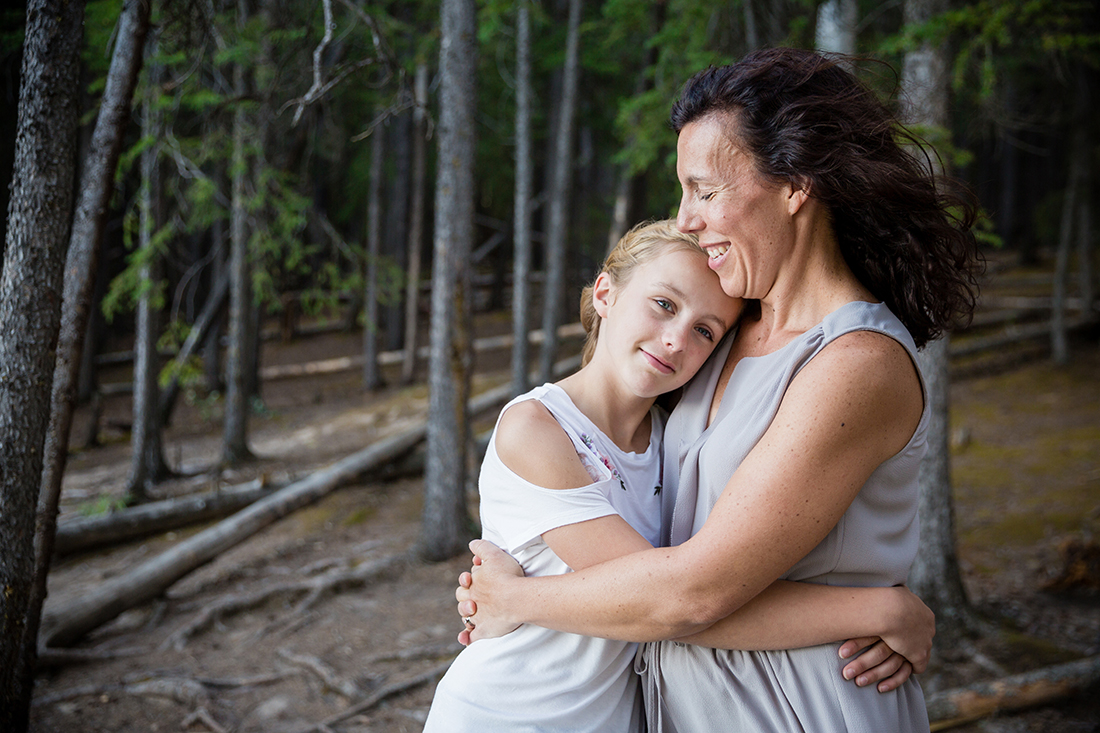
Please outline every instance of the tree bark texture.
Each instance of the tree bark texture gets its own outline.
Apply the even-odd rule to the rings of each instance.
[[[565,63],[563,74],[561,103],[559,107],[551,175],[545,257],[546,277],[543,302],[543,331],[547,336],[540,353],[540,383],[548,381],[558,348],[557,329],[562,317],[568,224],[567,209],[570,198],[570,181],[573,163],[572,142],[579,72],[579,28],[583,0],[570,0]]]
[[[223,435],[223,463],[233,466],[249,459],[252,455],[248,445],[249,395],[247,372],[249,360],[249,330],[251,326],[251,268],[250,264],[246,204],[246,177],[250,168],[246,151],[246,141],[249,125],[243,103],[238,103],[233,119],[233,151],[231,167],[230,258],[230,294],[229,327],[226,372],[226,390]],[[247,92],[246,72],[239,62],[234,69],[234,85],[239,99],[243,100]],[[247,21],[247,7],[244,0],[238,0],[238,25],[243,26]]]
[[[937,615],[938,640],[947,643],[965,633],[972,625],[972,617],[957,561],[953,490],[950,476],[948,336],[926,344],[918,357],[925,381],[931,416],[927,437],[928,449],[921,465],[919,478],[920,490],[919,511],[921,544],[909,578],[914,591]],[[906,99],[909,122],[948,129],[948,66],[945,47],[925,42],[921,47],[906,53],[902,73],[902,93]],[[906,23],[922,23],[947,9],[944,0],[906,0],[904,10]]]
[[[382,241],[382,250],[395,266],[403,271],[407,270],[407,251],[412,145],[412,115],[407,109],[389,120],[385,127],[388,152],[390,156],[392,174],[385,180],[386,186]],[[402,349],[404,308],[391,298],[387,297],[381,309],[380,322],[382,326],[382,350],[394,351]],[[387,295],[393,290],[388,284],[385,291]]]
[[[1096,685],[1100,678],[1100,657],[1094,656],[1072,662],[1052,666],[995,680],[982,682],[929,695],[926,702],[933,732],[969,723],[1000,712],[1006,712],[1046,704],[1081,693]]]
[[[27,14],[15,150],[3,269],[0,279],[0,423],[0,730],[15,731],[26,729],[31,692],[21,674],[26,614],[33,586],[36,511],[42,474],[44,443],[49,424],[51,390],[60,320],[65,250],[70,237],[77,132],[79,64],[84,3],[59,0],[29,0]]]
[[[517,51],[516,78],[515,156],[514,231],[512,320],[513,341],[511,362],[513,393],[518,395],[528,391],[529,352],[528,327],[530,316],[531,222],[530,206],[533,183],[531,140],[531,48],[529,8],[527,0],[521,0],[517,6],[516,47]]]
[[[141,280],[144,288],[139,298],[135,328],[130,471],[126,486],[126,498],[129,503],[141,503],[148,499],[148,487],[163,479],[168,472],[163,454],[159,383],[160,359],[157,349],[162,317],[155,290],[162,278],[161,256],[153,240],[163,221],[159,151],[159,142],[155,142],[143,150],[141,157],[142,182],[139,198],[140,213],[139,238],[142,259]],[[156,110],[161,71],[159,65],[148,68],[148,80],[143,114],[146,132],[158,141],[163,134],[161,114]],[[149,40],[148,53],[151,59],[156,53],[156,37]]]
[[[410,210],[407,249],[408,255],[405,301],[404,346],[401,380],[403,384],[411,384],[415,376],[419,317],[419,297],[425,199],[425,174],[427,151],[427,115],[429,72],[426,64],[422,63],[417,66],[414,84],[414,94],[415,104],[412,155]]]
[[[143,50],[149,26],[150,3],[139,0],[128,0],[120,15],[115,46],[94,130],[81,176],[80,197],[75,210],[64,273],[62,312],[50,407],[50,422],[44,447],[44,463],[41,479],[36,532],[34,585],[26,616],[22,672],[27,690],[33,685],[41,611],[47,592],[47,577],[54,550],[56,525],[61,485],[66,463],[73,416],[81,374],[90,367],[87,339],[92,323],[91,310],[104,226],[123,138],[130,115],[134,91],[143,61]]]
[[[949,644],[971,627],[970,610],[958,565],[956,545],[954,499],[950,471],[949,422],[949,391],[948,360],[949,338],[945,337],[927,343],[919,354],[920,367],[924,376],[931,408],[927,453],[921,464],[919,476],[920,494],[919,503],[920,547],[908,579],[910,587],[937,615],[937,643]]]
[[[382,384],[378,363],[380,319],[379,314],[379,259],[381,255],[382,221],[381,200],[383,169],[382,165],[385,152],[384,138],[385,130],[380,124],[371,133],[371,161],[369,173],[364,300],[364,353],[363,386],[365,390],[377,390]]]
[[[856,0],[828,0],[818,7],[815,34],[815,46],[821,52],[853,55],[856,50],[856,32],[858,21],[858,4]]]
[[[429,407],[427,461],[419,554],[430,560],[443,560],[463,551],[470,534],[470,523],[465,504],[467,423],[466,404],[471,370],[469,260],[473,240],[476,86],[477,53],[476,10],[473,0],[442,0],[442,36],[440,57],[441,91],[432,284],[429,374]]]

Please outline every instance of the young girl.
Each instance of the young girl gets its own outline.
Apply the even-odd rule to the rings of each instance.
[[[653,404],[658,395],[680,388],[693,376],[740,314],[742,301],[725,296],[695,237],[678,232],[673,221],[663,221],[635,227],[612,250],[598,278],[582,295],[582,320],[588,334],[581,370],[557,383],[539,387],[505,405],[489,444],[479,481],[483,535],[513,555],[528,576],[563,574],[657,544],[660,533],[662,412]],[[636,644],[524,626],[502,637],[480,641],[461,652],[437,688],[424,731],[642,731],[639,685],[633,667]],[[910,622],[919,601],[900,588],[859,591],[778,583],[742,612],[741,642],[762,648],[804,646]],[[820,619],[820,599],[837,591],[862,602],[844,607],[850,617],[863,614],[862,626]],[[778,606],[799,620],[796,628],[777,628]],[[888,594],[902,602],[877,603]]]

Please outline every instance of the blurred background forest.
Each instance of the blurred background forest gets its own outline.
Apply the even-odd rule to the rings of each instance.
[[[1059,366],[1072,364],[1074,338],[1096,342],[1095,260],[1100,78],[1100,4],[1095,0],[663,0],[369,2],[358,0],[89,0],[84,6],[74,85],[48,93],[76,111],[75,131],[62,153],[75,183],[55,255],[57,294],[68,249],[54,405],[15,411],[40,413],[54,443],[36,463],[20,464],[7,452],[3,491],[31,502],[61,486],[68,446],[81,451],[121,433],[126,456],[111,464],[114,490],[90,495],[95,514],[183,496],[180,475],[199,468],[218,486],[253,477],[256,491],[235,508],[272,493],[270,470],[257,470],[249,424],[279,408],[270,380],[341,373],[397,414],[417,402],[422,421],[377,439],[378,454],[363,455],[334,482],[380,466],[428,439],[418,557],[447,561],[473,532],[465,500],[474,438],[466,415],[488,414],[508,396],[569,367],[576,349],[576,297],[617,237],[637,221],[674,215],[680,197],[668,111],[685,79],[706,65],[730,63],[755,47],[790,45],[852,55],[855,72],[896,105],[949,172],[974,191],[986,216],[979,230],[992,274],[1011,273],[1015,288],[988,287],[982,305],[996,334],[959,339],[951,358],[1006,352],[1026,338]],[[0,182],[0,259],[8,279],[23,262],[8,253],[28,222],[15,213],[21,73],[31,40],[27,2],[0,10]],[[120,612],[114,607],[89,621],[67,607],[31,646],[69,646]],[[164,436],[184,420],[220,437],[183,461]],[[489,369],[510,372],[466,411],[474,373]],[[138,592],[120,589],[130,607],[159,594],[194,565]],[[428,382],[430,392],[389,405],[395,387]],[[30,580],[35,572],[13,561],[4,577]],[[953,565],[954,528],[947,526],[947,544],[936,549]],[[325,489],[309,488],[290,502],[314,501]],[[80,217],[96,193],[100,214]],[[8,519],[20,511],[5,492]],[[68,396],[68,415],[58,408],[58,393]]]

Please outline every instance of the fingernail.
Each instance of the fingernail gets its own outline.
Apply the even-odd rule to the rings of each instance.
[[[854,675],[854,670],[848,669],[843,670],[843,675],[846,680],[851,680]]]
[[[839,651],[839,655],[841,659],[846,659],[851,656],[851,652],[849,649],[842,647]]]
[[[869,680],[865,677],[859,677],[856,681],[857,686],[864,686],[868,684]]]

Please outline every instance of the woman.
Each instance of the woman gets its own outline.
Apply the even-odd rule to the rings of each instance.
[[[910,678],[888,694],[836,682],[836,644],[783,651],[735,651],[721,640],[723,620],[779,578],[842,586],[890,586],[904,581],[917,547],[917,472],[924,450],[929,408],[914,352],[973,307],[978,262],[969,203],[937,191],[931,172],[899,139],[908,139],[884,105],[842,67],[809,51],[774,49],[753,53],[736,65],[703,71],[688,83],[671,116],[677,135],[677,173],[684,191],[677,226],[697,235],[727,295],[751,300],[733,337],[722,344],[685,392],[666,429],[664,547],[631,554],[563,577],[519,578],[509,559],[484,540],[470,543],[477,557],[472,588],[458,589],[459,612],[473,619],[472,640],[498,635],[522,623],[610,638],[650,641],[638,655],[651,731],[788,730],[928,731],[920,685]],[[884,653],[878,646],[859,660]]]

